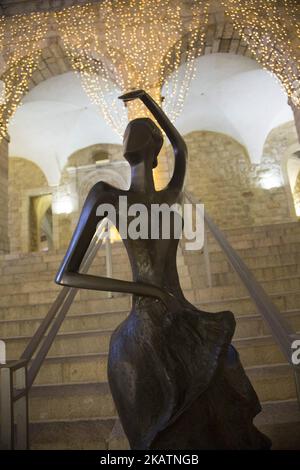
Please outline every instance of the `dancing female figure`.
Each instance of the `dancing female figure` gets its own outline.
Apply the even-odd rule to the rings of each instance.
[[[132,309],[127,318],[117,328],[111,336],[108,360],[108,376],[110,388],[124,429],[132,449],[264,449],[270,447],[270,441],[254,427],[253,419],[261,409],[257,396],[242,368],[238,355],[231,343],[235,328],[235,321],[232,312],[208,313],[197,309],[186,300],[181,289],[176,266],[176,256],[178,241],[173,232],[168,240],[160,236],[156,239],[123,239],[131,265],[133,278],[132,282],[79,273],[80,265],[100,220],[96,213],[99,204],[111,204],[119,211],[118,196],[127,196],[128,205],[139,203],[150,209],[151,204],[172,204],[181,203],[186,169],[187,149],[184,140],[162,110],[145,91],[139,90],[121,96],[124,102],[138,98],[146,105],[166,134],[174,150],[175,162],[173,175],[165,188],[159,192],[155,190],[152,171],[163,143],[162,132],[150,118],[139,118],[129,122],[124,135],[124,155],[131,167],[131,186],[126,192],[103,182],[96,183],[88,195],[68,250],[56,277],[56,282],[65,286],[103,291],[133,293]]]

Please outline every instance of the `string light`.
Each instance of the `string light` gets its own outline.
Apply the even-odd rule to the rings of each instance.
[[[5,70],[1,77],[4,83],[5,96],[0,106],[0,138],[6,137],[9,122],[16,110],[28,86],[30,78],[38,64],[42,46],[41,42],[47,32],[47,25],[48,13],[39,14],[35,13],[28,15],[17,15],[9,18],[1,19],[0,26],[0,37],[2,53],[5,65]]]
[[[275,0],[247,0],[247,2],[239,0],[222,0],[221,2],[243,40],[247,43],[249,49],[259,63],[276,77],[279,81],[295,106],[300,107],[300,54],[299,43],[300,37],[299,14],[299,5],[297,1],[293,0],[284,0],[282,4]]]
[[[127,112],[121,103],[115,99],[117,94],[138,88],[145,88],[159,103],[163,86],[165,91],[163,106],[173,121],[180,112],[192,79],[195,75],[195,58],[200,55],[203,47],[208,17],[209,0],[189,0],[188,4],[177,0],[105,0],[92,4],[88,3],[63,9],[55,13],[35,13],[10,17],[0,16],[0,49],[5,65],[5,70],[1,77],[5,84],[5,100],[0,106],[0,136],[6,136],[8,124],[28,87],[30,78],[38,63],[44,39],[47,33],[49,20],[55,18],[62,39],[73,68],[80,76],[83,86],[92,102],[100,108],[107,122],[122,135],[128,118],[148,114],[140,101],[128,103]],[[295,0],[221,0],[222,5],[251,52],[261,65],[277,77],[295,105],[300,107],[300,4]]]
[[[188,13],[183,14],[182,2],[171,0],[105,0],[99,4],[88,4],[83,6],[74,6],[56,13],[60,33],[74,69],[80,74],[84,88],[92,101],[100,107],[106,120],[122,135],[127,121],[127,116],[124,109],[123,113],[112,98],[116,96],[116,91],[125,92],[134,89],[142,88],[149,92],[157,101],[161,102],[161,91],[164,83],[166,88],[165,105],[172,120],[176,118],[182,107],[191,80],[195,75],[194,63],[203,46],[205,27],[207,23],[208,2],[190,1]],[[129,118],[148,115],[142,103],[138,102],[128,103],[127,109]],[[184,72],[179,74],[179,67],[184,62]]]

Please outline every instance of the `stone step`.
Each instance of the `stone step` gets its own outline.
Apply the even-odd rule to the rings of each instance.
[[[48,275],[49,271],[53,271],[54,276],[64,255],[64,252],[54,253],[50,252],[46,254],[38,254],[32,253],[23,255],[19,254],[15,255],[6,255],[2,260],[0,273],[1,272],[3,279],[3,283],[5,283],[5,276],[22,275],[27,274],[28,276],[37,275]],[[255,258],[256,260],[259,256],[286,254],[300,254],[299,232],[297,235],[287,235],[284,237],[278,235],[270,237],[263,236],[261,239],[254,241],[247,239],[237,239],[233,244],[234,247],[245,260]],[[117,272],[121,268],[129,270],[129,261],[125,249],[122,244],[113,244],[113,262]],[[219,245],[215,242],[211,242],[209,247],[211,262],[218,260],[220,254],[222,260],[225,257]],[[94,265],[98,268],[102,266],[102,274],[104,274],[105,256],[105,251],[100,250],[94,261]],[[185,252],[185,256],[194,258],[195,252]]]
[[[255,425],[259,427],[266,425],[271,425],[275,423],[279,424],[290,423],[300,423],[300,410],[298,401],[295,399],[288,399],[290,400],[266,401],[262,403],[261,402],[262,410],[256,417],[254,421]],[[297,437],[300,438],[300,435]]]
[[[107,353],[98,353],[96,354],[80,354],[61,356],[48,356],[45,360],[36,379],[35,383],[40,385],[43,384],[71,383],[86,382],[91,382],[95,383],[107,381]]]
[[[201,297],[198,290],[194,290],[194,304],[196,304],[198,308],[205,311],[214,312],[226,310],[232,311],[236,315],[246,315],[252,314],[256,310],[253,301],[248,296],[244,296],[220,299],[215,298],[215,299],[208,300]],[[286,291],[284,292],[280,290],[278,293],[271,294],[269,295],[271,300],[280,311],[299,309],[300,303],[300,293],[296,291]]]
[[[248,296],[232,297],[222,299],[212,296],[212,299],[206,299],[201,296],[199,290],[195,289],[194,291],[185,291],[186,298],[200,309],[206,311],[214,312],[228,310],[239,316],[244,315],[252,315],[255,310],[255,306],[252,301]],[[66,321],[74,315],[83,316],[94,313],[99,313],[99,306],[104,313],[119,311],[130,311],[131,299],[131,295],[119,295],[113,294],[113,298],[103,298],[99,300],[78,301],[76,296],[65,321]],[[29,321],[34,320],[40,321],[40,319],[45,317],[52,303],[42,303],[35,305],[25,305],[5,307],[0,308],[0,326],[7,322]],[[270,298],[280,311],[297,310],[300,305],[300,293],[297,291],[280,291],[275,294],[270,294]],[[205,292],[209,292],[208,288]]]
[[[294,399],[289,400],[273,401],[267,401],[262,403],[262,412],[258,414],[254,421],[255,425],[272,440],[272,449],[291,450],[300,450],[300,410],[298,401]]]
[[[107,353],[108,351],[110,338],[113,330],[95,330],[93,331],[81,331],[69,333],[59,333],[56,338],[49,352],[49,356],[60,356],[80,354],[99,353]],[[7,350],[7,359],[10,360],[11,358],[20,357],[31,337],[16,337],[14,338],[7,338],[5,339]]]
[[[2,277],[2,283],[0,287],[0,295],[5,296],[19,296],[19,294],[32,294],[44,292],[50,292],[49,297],[53,298],[62,289],[54,281],[55,271],[50,276],[48,272],[46,277],[44,273],[34,273],[36,275],[25,273],[22,277],[4,282],[6,277]],[[275,265],[267,267],[257,267],[257,258],[249,259],[256,262],[251,266],[247,264],[258,281],[263,281],[278,280],[298,276],[300,275],[300,256],[297,264],[294,255],[290,264],[280,265]],[[204,261],[200,255],[197,260],[197,263],[179,267],[179,276],[183,290],[191,287],[191,276],[194,287],[204,288],[207,284],[207,280]],[[211,262],[210,266],[212,274],[212,280],[213,286],[239,285],[240,281],[237,275],[232,269],[229,263],[225,260],[222,262]],[[132,278],[131,271],[129,266],[125,266],[123,270],[118,265],[118,271],[114,269],[113,277],[130,280]],[[81,291],[78,295],[84,300],[91,297],[91,292]],[[105,268],[101,270],[97,269],[91,270],[90,273],[100,275],[106,275]],[[94,292],[93,296],[99,296],[99,293]]]
[[[247,263],[248,259],[258,258],[273,255],[271,256],[295,255],[299,256],[300,250],[300,242],[296,243],[282,244],[277,245],[257,247],[246,249],[238,249],[236,250],[240,257]],[[225,260],[226,256],[221,248],[219,250],[213,251],[209,251],[209,256],[212,261],[218,261]],[[192,253],[192,251],[189,252]]]
[[[130,309],[131,301],[131,295],[123,294],[116,294],[114,293],[112,298],[108,298],[106,293],[105,297],[100,296],[97,300],[90,300],[80,301],[78,296],[76,296],[68,314],[83,314],[86,312],[99,312],[100,307],[104,312],[110,312]],[[0,319],[4,321],[8,320],[31,319],[35,319],[44,318],[52,305],[52,302],[45,302],[45,297],[43,303],[33,305],[23,304],[16,306],[8,306],[0,308]]]
[[[44,279],[47,281],[54,278],[60,263],[63,255],[61,255],[60,261],[43,261],[32,263],[30,258],[18,260],[10,260],[9,264],[1,266],[0,272],[3,286],[7,284],[10,289],[14,289],[14,284],[25,282],[25,284],[31,281],[35,289],[35,280],[40,282]],[[289,260],[295,263],[295,256],[299,261],[300,255],[300,243],[291,243],[286,245],[282,244],[276,245],[269,247],[256,247],[251,249],[237,250],[242,258],[251,269],[260,266],[266,266],[266,262],[279,266]],[[127,276],[131,271],[126,252],[118,254],[112,256],[114,275],[123,277]],[[185,251],[185,258],[178,257],[178,265],[179,271],[185,269],[184,263],[201,265],[201,252]],[[226,257],[220,248],[216,251],[210,250],[210,261],[214,273],[214,264],[222,263],[226,262]],[[97,256],[94,261],[90,272],[96,271],[99,275],[105,275],[105,256]],[[14,291],[18,292],[18,285]]]
[[[116,417],[106,418],[96,417],[91,419],[43,420],[35,421],[30,424],[31,449],[38,449],[42,450],[51,449],[111,449],[122,450],[129,449],[129,445],[118,419]],[[296,400],[283,400],[274,402],[266,402],[262,403],[262,412],[255,418],[254,423],[258,428],[272,439],[272,449],[300,449],[300,415],[299,406]]]
[[[34,386],[31,392],[30,401],[30,412],[31,420],[45,420],[78,419],[115,416],[116,412],[106,381],[99,379],[99,381],[86,381],[49,384],[45,384],[41,386]],[[272,365],[246,368],[246,372],[261,401],[292,400],[296,400],[296,394],[294,378],[292,368],[285,364],[276,364]]]
[[[94,382],[92,383],[107,382],[107,354],[103,353],[94,354],[90,353],[88,354],[82,354],[62,356],[51,356],[47,357],[38,375],[35,383],[39,385],[45,384]],[[273,400],[294,398],[296,393],[292,368],[287,363],[275,363],[264,365],[253,365],[249,366],[243,361],[246,370],[259,395],[261,400],[265,401]]]
[[[235,339],[242,338],[262,336],[272,334],[269,327],[259,314],[254,314],[252,315],[236,315],[236,324]],[[295,331],[300,331],[300,310],[291,310],[286,312],[281,312],[282,316],[288,321]]]
[[[293,264],[285,266],[280,266],[265,268],[254,268],[250,270],[258,282],[291,278],[300,275],[300,264]],[[211,272],[212,284],[214,286],[221,286],[238,284],[241,282],[238,276],[227,263],[227,270],[223,270],[223,272]],[[189,267],[190,274],[193,286],[207,286],[207,275],[206,275],[204,263],[200,264],[196,264]]]
[[[56,338],[49,352],[49,356],[60,357],[80,355],[88,355],[92,354],[97,356],[97,354],[108,353],[110,338],[113,330],[92,330],[88,331],[81,331],[65,333],[59,333]],[[265,336],[255,337],[234,338],[233,343],[239,352],[242,363],[246,366],[284,362],[285,358],[272,336],[266,334]],[[24,350],[31,337],[24,337],[14,337],[6,338],[7,356],[7,360],[19,358]]]
[[[281,267],[293,264],[299,264],[300,258],[300,253],[296,252],[286,253],[279,253],[275,254],[269,253],[256,256],[256,249],[251,252],[240,256],[250,270],[261,268],[262,269],[270,267]],[[231,271],[232,269],[227,257],[224,253],[210,253],[209,258],[212,273],[219,273]],[[187,252],[185,258],[186,264],[190,270],[191,266],[196,266],[205,268],[204,257],[203,252]]]
[[[100,312],[76,315],[72,314],[68,314],[61,327],[60,333],[94,330],[109,329],[114,329],[125,319],[130,310],[124,311]],[[38,319],[31,319],[9,320],[0,321],[0,336],[2,339],[13,336],[27,336],[32,337],[34,333],[37,329],[41,322],[42,318]]]
[[[246,373],[252,384],[261,402],[268,401],[288,400],[296,398],[296,390],[294,373],[291,366],[289,364],[281,363],[276,364],[246,367]]]
[[[125,319],[130,310],[125,311],[107,312],[101,312],[82,314],[68,314],[61,327],[60,333],[69,333],[78,331],[82,332],[96,330],[104,330],[109,329],[113,330]],[[259,336],[270,334],[269,328],[263,320],[261,315],[253,313],[249,315],[236,315],[236,327],[235,338]],[[2,320],[0,320],[0,338],[5,339],[9,337],[16,337],[25,336],[32,337],[43,318],[39,319]],[[300,330],[300,311],[296,309],[281,313],[288,320],[295,330]]]
[[[26,293],[17,293],[9,295],[4,295],[0,297],[0,308],[11,308],[17,306],[44,304],[46,298],[51,303],[55,301],[58,291],[41,291]],[[247,293],[246,289],[241,283],[234,285],[224,286],[208,288],[208,287],[195,289],[196,300],[204,300],[223,299],[235,297],[244,297]],[[260,282],[262,286],[266,291],[268,293],[277,293],[283,291],[295,291],[300,290],[300,276],[295,276],[291,277]],[[107,293],[99,291],[85,290],[83,289],[78,292],[77,297],[80,300],[98,300],[107,299]],[[186,293],[189,289],[189,285],[186,285],[184,289]]]
[[[273,269],[276,277],[281,277],[281,274],[276,273],[276,270],[289,269],[293,266],[295,270],[300,263],[300,254],[294,253],[296,254],[276,255],[270,255],[259,257],[243,258],[248,267],[253,273],[255,275],[260,275],[260,272],[265,272],[267,273],[271,271],[273,276]],[[233,272],[233,269],[225,256],[223,260],[218,261],[210,260],[210,269],[212,274],[221,274],[231,272]],[[193,269],[202,274],[205,274],[205,265],[203,253],[196,253],[195,255],[187,260],[189,273]],[[288,270],[286,274],[289,274]]]
[[[231,237],[227,238],[228,242],[232,245],[235,250],[245,250],[261,248],[268,247],[285,247],[289,245],[299,245],[299,239],[300,233],[296,233],[292,234],[279,235],[275,234],[272,236],[266,236],[263,233],[261,237],[253,238],[246,238]],[[208,242],[209,251],[212,253],[217,252],[221,252],[222,250],[218,242],[210,238]]]
[[[116,409],[107,382],[97,383],[61,384],[37,386],[33,387],[30,394],[30,405],[29,407],[30,421],[70,419],[86,419],[98,416],[102,418],[108,418],[116,415]]]
[[[239,352],[240,358],[243,365],[248,367],[251,366],[255,366],[271,364],[282,363],[286,362],[286,359],[279,346],[275,341],[272,336],[263,336],[259,337],[253,337],[237,339],[233,339],[233,344]]]
[[[33,450],[109,450],[126,450],[130,448],[127,440],[123,434],[120,436],[114,436],[114,428],[117,421],[115,417],[110,418],[76,419],[59,420],[53,420],[34,422],[30,423],[30,448]]]
[[[263,225],[247,227],[233,228],[221,228],[227,239],[231,241],[243,239],[259,239],[263,237],[283,236],[295,234],[300,234],[300,225],[298,221],[293,222],[275,223],[269,225]],[[209,240],[214,240],[214,235],[207,229],[207,233]]]

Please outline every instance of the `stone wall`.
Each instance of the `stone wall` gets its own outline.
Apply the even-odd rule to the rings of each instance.
[[[9,217],[8,228],[10,243],[10,252],[23,251],[28,251],[30,248],[30,230],[35,229],[29,224],[30,204],[30,196],[37,196],[44,193],[48,186],[47,181],[43,173],[37,165],[30,161],[22,158],[10,157],[9,160]]]
[[[8,148],[9,138],[2,138],[0,141],[0,208],[0,252],[9,252],[8,225]]]
[[[273,130],[266,140],[262,159],[259,164],[252,164],[244,147],[229,136],[208,131],[196,131],[185,136],[189,152],[189,157],[186,187],[203,201],[207,210],[221,227],[225,228],[280,223],[295,220],[295,213],[291,209],[292,192],[289,185],[284,181],[284,156],[287,149],[297,141],[297,134],[293,123],[288,123]],[[49,188],[45,177],[40,169],[34,164],[21,158],[10,158],[9,169],[9,234],[12,252],[19,251],[29,251],[32,227],[30,225],[30,197],[51,193],[54,198],[57,193],[59,198],[67,196],[77,201],[71,213],[53,213],[53,248],[58,249],[67,247],[76,224],[84,201],[91,187],[98,181],[102,180],[125,190],[128,186],[130,175],[129,167],[122,156],[122,148],[118,145],[99,144],[79,151],[71,155],[62,174],[60,186],[56,188]],[[163,166],[168,161],[170,173],[173,162],[169,146],[163,156]],[[107,157],[101,162],[102,156]]]
[[[300,215],[300,173],[299,171],[296,181],[295,186],[293,192],[294,199],[296,212],[299,217]]]
[[[186,183],[187,189],[191,191],[203,201],[207,210],[222,227],[234,227],[269,224],[292,220],[296,217],[290,210],[289,198],[292,197],[290,187],[285,185],[282,170],[282,161],[285,151],[297,138],[295,127],[293,123],[288,123],[273,130],[268,137],[265,144],[262,159],[259,164],[252,164],[244,147],[230,137],[223,134],[206,131],[198,131],[190,133],[185,137],[189,152],[188,174]]]

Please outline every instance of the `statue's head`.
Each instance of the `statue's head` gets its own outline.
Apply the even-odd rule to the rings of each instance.
[[[157,167],[157,157],[163,144],[163,137],[161,131],[151,119],[147,118],[138,118],[129,122],[125,131],[123,142],[124,146],[124,156],[131,166],[135,166],[143,161],[147,158],[152,158],[152,168]]]

